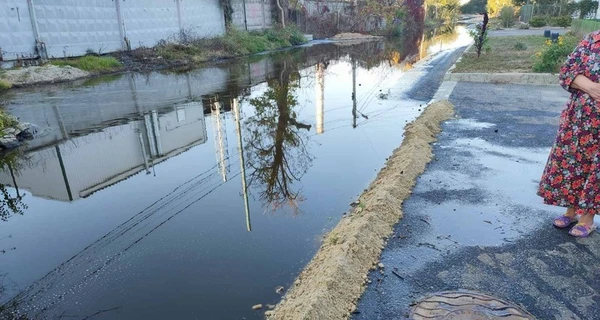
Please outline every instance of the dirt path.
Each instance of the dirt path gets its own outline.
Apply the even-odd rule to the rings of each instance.
[[[401,209],[403,201],[408,198],[417,178],[421,174],[432,157],[432,148],[430,144],[436,140],[436,135],[441,131],[441,123],[453,115],[453,107],[447,100],[430,104],[415,121],[406,126],[404,142],[396,149],[376,178],[355,204],[352,213],[346,217],[329,233],[319,251],[302,272],[293,286],[275,309],[266,313],[269,319],[340,319],[349,317],[356,308],[356,302],[364,290],[367,282],[367,273],[374,268],[384,269],[384,265],[377,265],[381,251],[394,226],[403,215]]]

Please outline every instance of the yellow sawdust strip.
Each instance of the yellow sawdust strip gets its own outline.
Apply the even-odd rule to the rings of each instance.
[[[401,208],[404,200],[408,198],[417,178],[425,169],[433,154],[431,144],[441,130],[441,123],[453,116],[453,107],[447,100],[430,104],[419,117],[405,127],[405,137],[400,147],[396,149],[376,178],[360,197],[360,204],[354,208],[352,214],[342,219],[336,227],[328,234],[316,255],[300,274],[297,280],[274,310],[265,312],[270,320],[289,319],[346,319],[356,307],[356,303],[365,288],[366,276],[378,261],[386,239],[393,232],[393,227],[403,215]]]

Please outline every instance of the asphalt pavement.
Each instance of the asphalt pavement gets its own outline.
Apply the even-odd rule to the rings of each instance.
[[[568,98],[568,93],[558,86],[525,86],[459,82],[449,98],[456,108],[457,117],[445,123],[434,148],[435,158],[417,182],[412,195],[403,205],[404,217],[398,224],[381,256],[384,269],[371,272],[369,278],[372,282],[359,302],[354,319],[404,319],[408,317],[411,304],[430,293],[456,289],[477,290],[520,305],[539,319],[597,319],[600,310],[600,233],[585,239],[576,239],[568,235],[568,230],[558,230],[551,226],[552,218],[565,210],[544,205],[535,192],[557,130],[559,115]]]

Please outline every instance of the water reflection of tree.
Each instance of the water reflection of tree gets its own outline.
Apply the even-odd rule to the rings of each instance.
[[[294,188],[293,184],[301,179],[312,162],[312,158],[307,149],[307,133],[312,126],[298,121],[296,111],[298,104],[295,92],[299,86],[300,74],[290,66],[291,61],[282,61],[279,76],[268,81],[268,90],[260,96],[250,100],[250,104],[254,107],[254,115],[245,120],[245,125],[248,132],[245,136],[247,164],[250,169],[250,185],[257,183],[261,186],[260,199],[274,210],[288,204],[297,214],[299,202],[303,199],[298,189]]]
[[[27,206],[23,201],[23,195],[21,195],[17,188],[16,196],[11,193],[4,184],[0,184],[0,220],[6,221],[15,214],[22,215],[27,208]],[[16,182],[16,178],[21,164],[24,159],[21,151],[15,150],[2,155],[0,155],[0,170],[10,174],[14,182]]]

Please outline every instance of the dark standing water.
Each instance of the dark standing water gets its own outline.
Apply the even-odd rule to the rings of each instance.
[[[3,97],[9,112],[40,127],[40,135],[25,148],[23,156],[13,161],[4,160],[0,180],[16,207],[2,207],[7,221],[0,221],[0,300],[6,312],[17,312],[35,319],[69,317],[79,319],[94,315],[94,319],[239,319],[260,318],[263,311],[251,311],[252,304],[276,304],[280,298],[275,287],[288,287],[317,250],[323,235],[337,223],[350,202],[367,186],[392,150],[401,143],[403,125],[417,116],[424,101],[411,100],[406,94],[426,73],[427,62],[412,69],[411,63],[424,56],[424,47],[443,56],[450,48],[465,44],[464,31],[457,39],[429,41],[399,45],[372,43],[350,46],[320,45],[211,66],[184,73],[126,74],[87,83],[22,91]],[[353,90],[357,100],[353,107]]]

